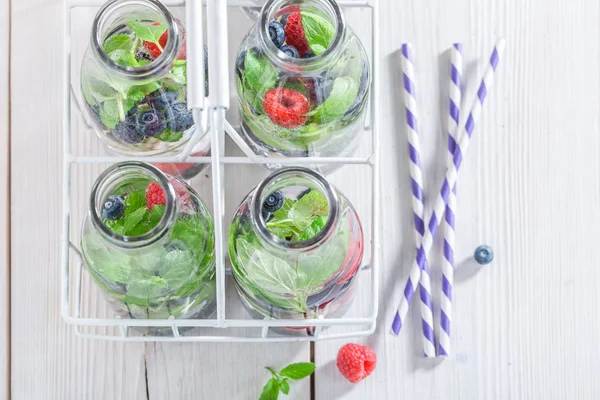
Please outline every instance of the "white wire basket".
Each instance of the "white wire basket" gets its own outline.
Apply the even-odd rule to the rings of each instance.
[[[243,8],[247,14],[261,6],[261,0],[163,0],[164,4],[185,14],[188,45],[188,103],[192,109],[195,121],[208,122],[210,127],[206,134],[199,128],[182,155],[174,157],[143,157],[140,161],[170,163],[205,163],[210,165],[211,181],[200,182],[200,194],[212,199],[212,213],[214,217],[217,295],[215,317],[210,319],[135,319],[116,317],[91,281],[78,249],[79,231],[91,185],[100,171],[114,163],[137,158],[126,158],[92,150],[100,147],[98,138],[89,132],[78,132],[91,129],[79,107],[77,77],[80,60],[76,56],[76,43],[87,45],[88,34],[83,39],[72,34],[73,14],[82,9],[91,16],[103,4],[104,0],[71,0],[66,3],[64,31],[63,199],[61,312],[66,322],[73,325],[78,336],[97,339],[124,341],[264,342],[269,341],[311,341],[370,335],[375,330],[378,308],[380,248],[379,132],[378,128],[379,92],[379,75],[378,0],[338,0],[346,12],[354,12],[363,21],[368,14],[370,25],[367,34],[360,38],[370,51],[372,83],[369,111],[362,136],[368,152],[360,151],[353,157],[268,158],[256,156],[239,135],[237,126],[226,119],[230,96],[230,76],[228,32],[228,11]],[[342,318],[327,317],[326,308],[317,318],[298,320],[252,319],[245,311],[233,287],[227,263],[225,227],[233,215],[225,212],[226,205],[237,206],[244,197],[227,196],[225,176],[231,173],[244,175],[252,171],[268,174],[264,165],[324,165],[331,164],[353,168],[351,181],[343,178],[348,174],[343,169],[328,178],[345,193],[357,184],[356,174],[363,176],[369,190],[363,190],[365,207],[358,209],[366,234],[364,265],[359,274],[354,301],[349,312]],[[209,48],[210,97],[204,98],[204,77],[192,71],[204,71],[203,44]],[[191,156],[194,146],[203,138],[210,138],[211,156]],[[291,336],[278,333],[277,327],[299,328],[302,334]],[[225,152],[226,136],[232,140],[235,156]],[[255,180],[243,189],[246,194],[259,182]],[[76,152],[72,149],[74,139],[82,141]],[[206,14],[206,31],[210,33],[204,41],[204,14]]]

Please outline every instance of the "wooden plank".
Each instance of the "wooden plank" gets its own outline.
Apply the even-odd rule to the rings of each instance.
[[[122,398],[146,399],[146,377],[143,345],[92,341],[79,339],[62,319],[60,313],[60,249],[62,201],[61,197],[62,127],[62,37],[64,1],[19,0],[12,2],[12,36],[11,79],[12,139],[11,143],[13,188],[12,195],[12,257],[11,264],[12,286],[12,341],[11,384],[12,399],[55,398],[91,399]],[[73,182],[75,193],[73,228],[79,226],[88,194],[91,173]],[[84,296],[90,296],[91,308],[105,307],[104,301],[84,288]],[[87,40],[89,26],[78,34],[78,40]],[[75,126],[74,131],[84,133],[80,124]],[[77,150],[83,149],[83,144],[79,144]]]
[[[9,399],[10,383],[10,272],[9,245],[10,241],[9,194],[10,187],[9,162],[10,129],[9,82],[9,57],[5,56],[0,63],[0,163],[0,293],[2,293],[0,301],[0,400],[5,400]],[[9,3],[4,1],[0,6],[0,52],[5,55],[10,54],[10,35],[9,28],[10,16]]]
[[[597,1],[487,1],[421,2],[403,0],[380,2],[383,52],[381,117],[382,129],[383,264],[379,268],[382,286],[377,334],[355,342],[371,345],[379,359],[374,374],[355,386],[342,379],[334,364],[337,351],[346,341],[316,343],[316,399],[530,399],[599,398],[600,349],[596,344],[600,326],[597,316],[597,290],[600,278],[596,262],[600,197],[599,76],[600,61]],[[499,35],[508,38],[507,52],[499,68],[497,83],[486,105],[458,183],[458,196],[455,299],[452,332],[452,356],[445,360],[423,360],[417,299],[399,338],[389,334],[392,317],[414,255],[406,149],[402,117],[401,84],[397,51],[403,41],[412,41],[417,59],[418,88],[424,146],[423,155],[427,199],[432,199],[440,184],[444,166],[446,141],[439,106],[447,101],[438,93],[447,93],[447,59],[439,56],[454,41],[463,41],[466,56],[467,104],[471,103],[483,69],[483,62]],[[496,260],[488,267],[478,268],[469,259],[477,245],[486,243],[495,248]],[[439,252],[430,259],[433,271],[440,271],[441,260]],[[438,295],[440,274],[433,272],[434,295]]]

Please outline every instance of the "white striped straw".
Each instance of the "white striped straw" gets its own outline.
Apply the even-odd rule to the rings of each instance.
[[[415,74],[413,62],[412,45],[404,43],[402,47],[402,62],[406,124],[409,154],[409,169],[411,179],[415,242],[416,250],[420,248],[424,232],[424,225],[423,221],[424,215],[423,182],[420,160],[420,140],[418,130],[418,110],[415,91]],[[425,357],[435,357],[435,350],[433,330],[433,316],[431,304],[431,294],[430,281],[427,265],[425,263],[421,277],[421,312],[424,353]]]
[[[445,178],[435,203],[435,206],[429,220],[422,244],[410,271],[410,275],[392,324],[392,332],[397,335],[401,329],[414,293],[410,293],[412,283],[420,279],[421,271],[433,244],[433,240],[438,227],[438,222],[443,217],[448,200],[449,194],[456,183],[459,169],[463,159],[467,153],[470,139],[476,123],[480,117],[483,103],[488,91],[492,88],[494,80],[494,73],[506,44],[505,40],[501,39],[494,48],[473,104],[453,156],[453,162],[448,166]]]
[[[439,324],[438,356],[448,356],[451,348],[450,329],[452,314],[452,296],[454,272],[454,257],[456,201],[456,184],[448,196],[448,203],[443,221],[444,245],[443,253],[444,259],[442,266],[442,275],[441,306]],[[456,42],[451,49],[451,59],[449,79],[449,111],[447,121],[448,141],[447,164],[452,163],[458,137],[458,128],[462,95],[461,88],[461,78],[463,66],[462,54],[462,44]]]

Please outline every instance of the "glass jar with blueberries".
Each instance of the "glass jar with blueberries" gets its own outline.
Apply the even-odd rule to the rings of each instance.
[[[257,154],[289,156],[329,156],[348,155],[357,147],[357,138],[363,127],[370,84],[370,69],[367,55],[360,41],[346,24],[344,17],[337,3],[333,0],[268,0],[263,7],[258,21],[243,40],[236,61],[236,73],[237,93],[242,116],[242,129],[244,139]]]
[[[81,85],[82,97],[96,132],[112,151],[122,155],[152,155],[169,153],[181,148],[188,141],[195,130],[192,114],[187,105],[186,40],[184,27],[163,4],[154,0],[114,0],[106,3],[99,11],[94,20],[90,45],[85,55],[81,69]],[[208,70],[206,74],[205,88],[208,93]]]
[[[183,181],[165,174],[152,165],[139,162],[123,162],[111,166],[98,177],[92,189],[89,213],[82,224],[81,249],[86,268],[113,308],[121,315],[136,319],[194,318],[208,318],[214,312],[216,293],[213,220],[205,205],[193,189]]]
[[[362,228],[357,213],[347,199],[320,174],[308,168],[294,167],[279,170],[265,179],[243,200],[233,219],[229,234],[229,253],[235,285],[243,304],[253,317],[261,319],[265,317],[280,319],[311,319],[322,315],[341,317],[350,306],[363,255],[364,243]],[[302,332],[308,329],[284,328],[287,333]],[[314,329],[309,327],[307,333]]]

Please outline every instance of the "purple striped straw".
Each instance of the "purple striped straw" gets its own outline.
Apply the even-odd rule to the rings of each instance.
[[[402,47],[402,63],[407,136],[408,142],[409,163],[412,191],[412,202],[416,251],[420,248],[424,232],[424,221],[423,181],[420,160],[420,138],[418,132],[418,110],[415,91],[415,74],[413,62],[412,45],[404,43]],[[431,302],[431,292],[428,266],[425,261],[420,281],[421,315],[421,322],[423,334],[424,357],[435,357],[435,350],[433,326],[433,316]],[[411,283],[413,291],[419,280]]]
[[[442,285],[439,335],[438,346],[438,356],[448,356],[451,348],[450,331],[450,325],[452,314],[452,292],[454,273],[454,251],[455,235],[454,231],[456,210],[456,184],[449,195],[448,201],[443,222],[444,242],[442,272]],[[447,164],[452,163],[458,137],[458,127],[462,95],[461,88],[461,77],[463,65],[462,58],[462,44],[456,42],[451,49],[451,58],[449,88],[449,112],[447,121],[448,137],[448,143]]]
[[[432,247],[434,237],[437,231],[439,221],[443,218],[449,195],[456,183],[461,163],[467,153],[470,139],[476,123],[480,118],[482,107],[488,91],[492,88],[494,80],[494,73],[506,44],[505,40],[501,39],[494,48],[475,99],[472,106],[463,131],[456,146],[452,161],[448,166],[442,186],[438,195],[423,238],[422,244],[410,271],[409,281],[405,288],[404,295],[401,300],[392,324],[393,333],[398,334],[406,317],[407,311],[412,299],[412,292],[410,292],[410,283],[414,278],[419,279],[422,268]]]

